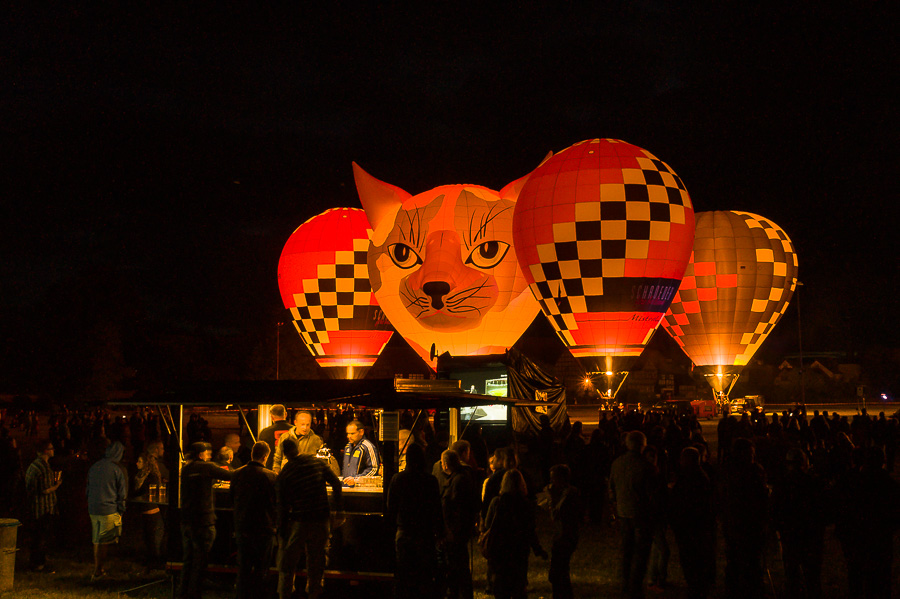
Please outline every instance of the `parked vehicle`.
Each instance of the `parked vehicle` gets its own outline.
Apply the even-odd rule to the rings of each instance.
[[[752,412],[758,409],[762,410],[765,405],[765,398],[761,395],[751,395],[740,398],[731,398],[731,413],[736,414],[740,414],[746,412]]]
[[[717,411],[717,406],[716,401],[711,399],[707,400],[701,399],[690,401],[694,413],[698,419],[702,418],[711,419],[715,418]]]

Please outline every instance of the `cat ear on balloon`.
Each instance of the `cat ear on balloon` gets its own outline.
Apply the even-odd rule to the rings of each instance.
[[[372,176],[365,171],[356,163],[352,162],[356,186],[361,203],[374,233],[373,241],[384,237],[393,227],[395,215],[405,201],[412,196],[407,192],[400,188],[382,181]]]

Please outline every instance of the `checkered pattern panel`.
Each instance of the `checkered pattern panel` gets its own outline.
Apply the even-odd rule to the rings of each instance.
[[[747,363],[786,310],[797,282],[798,261],[792,243],[784,231],[770,220],[747,212],[708,212],[697,214],[697,226],[693,253],[678,292],[661,323],[697,366],[743,366]]]
[[[362,209],[336,208],[327,211],[307,221],[294,232],[284,248],[279,265],[279,285],[285,306],[290,310],[296,329],[312,354],[326,362],[354,357],[357,363],[373,362],[391,335],[390,327],[377,305],[368,277],[367,257],[368,247],[368,222]]]
[[[550,158],[530,175],[517,201],[513,228],[516,250],[533,293],[558,333],[573,353],[638,355],[672,299],[689,258],[693,242],[694,218],[692,203],[683,183],[671,167],[644,149],[618,140],[596,139],[574,145]]]

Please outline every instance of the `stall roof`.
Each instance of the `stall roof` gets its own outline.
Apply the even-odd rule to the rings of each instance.
[[[153,394],[140,392],[128,400],[109,402],[113,405],[170,405],[203,406],[278,404],[289,406],[305,406],[316,405],[324,407],[342,403],[349,403],[363,407],[386,409],[424,409],[448,407],[463,407],[496,404],[516,404],[513,399],[466,393],[451,385],[441,384],[448,381],[436,381],[434,385],[425,380],[420,384],[402,386],[397,390],[393,379],[326,380],[320,379],[305,380],[267,381],[237,381],[207,382],[188,385],[166,392]]]

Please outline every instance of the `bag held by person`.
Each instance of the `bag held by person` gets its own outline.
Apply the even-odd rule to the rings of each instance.
[[[495,542],[495,538],[492,534],[492,528],[489,528],[480,534],[477,541],[482,556],[486,559],[491,559],[493,556]]]

